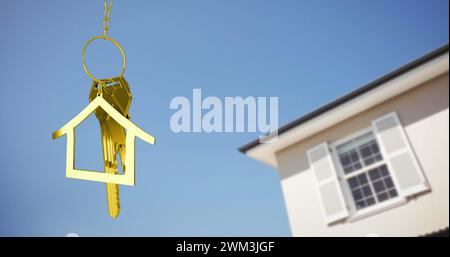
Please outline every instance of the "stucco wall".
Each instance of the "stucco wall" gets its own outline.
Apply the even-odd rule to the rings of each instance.
[[[449,226],[449,220],[449,77],[448,72],[426,83],[321,132],[305,140],[296,143],[276,153],[277,162],[291,229],[293,236],[365,236],[369,234],[376,234],[382,236],[414,236],[428,233]],[[306,154],[306,150],[324,141],[329,143],[358,131],[371,125],[370,121],[393,111],[397,112],[419,162],[431,187],[431,191],[411,199],[405,204],[377,214],[352,222],[346,221],[328,226],[323,220],[314,176],[310,169]]]

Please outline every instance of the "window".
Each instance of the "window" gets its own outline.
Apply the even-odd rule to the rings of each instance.
[[[341,168],[343,177],[349,189],[356,210],[361,210],[393,198],[397,197],[398,193],[395,187],[385,160],[384,160],[376,139],[372,131],[369,131],[344,142],[336,145],[336,156]]]
[[[319,199],[325,223],[329,225],[342,220],[354,221],[409,202],[408,197],[429,191],[430,187],[409,142],[407,135],[396,112],[391,112],[371,121],[371,126],[354,134],[330,144],[326,141],[318,142],[306,151],[310,168],[314,175]]]

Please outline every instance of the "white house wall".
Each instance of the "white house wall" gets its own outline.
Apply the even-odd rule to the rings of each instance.
[[[363,236],[376,234],[382,236],[415,236],[425,234],[449,226],[449,112],[448,108],[449,100],[449,77],[448,72],[417,87],[306,139],[276,153],[276,157],[290,224],[293,236]],[[370,121],[393,111],[397,112],[404,128],[431,188],[431,192],[426,193],[412,199],[405,204],[383,212],[352,222],[342,222],[327,226],[322,217],[320,202],[313,175],[310,169],[306,154],[306,150],[324,141],[332,142],[371,125]]]

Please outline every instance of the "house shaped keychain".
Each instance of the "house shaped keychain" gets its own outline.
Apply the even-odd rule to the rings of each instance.
[[[109,215],[116,219],[120,211],[119,196],[119,185],[135,186],[135,157],[134,153],[135,149],[135,138],[138,137],[151,144],[155,144],[155,138],[144,131],[130,121],[130,116],[128,112],[131,102],[131,92],[128,84],[123,76],[126,66],[126,57],[122,47],[114,39],[107,37],[107,33],[109,26],[109,16],[111,9],[112,1],[107,4],[105,0],[104,35],[91,38],[84,46],[82,50],[82,59],[83,67],[88,76],[93,80],[89,97],[90,104],[86,107],[76,116],[62,127],[51,135],[54,140],[66,134],[67,138],[66,161],[66,177],[101,182],[106,183]],[[75,128],[80,124],[93,112],[94,112],[100,124],[104,162],[104,172],[75,169]],[[100,39],[110,41],[119,49],[122,55],[123,63],[121,72],[118,77],[103,79],[96,79],[89,71],[85,63],[85,50],[92,41]],[[118,174],[118,163],[117,158],[121,159],[123,174]]]

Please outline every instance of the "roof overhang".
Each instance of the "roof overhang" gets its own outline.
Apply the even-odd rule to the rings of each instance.
[[[277,167],[275,155],[276,152],[326,129],[344,120],[367,110],[381,103],[402,93],[418,86],[429,80],[449,71],[449,61],[448,44],[440,48],[358,89],[320,108],[315,111],[300,118],[282,127],[278,131],[278,136],[277,140],[271,143],[261,143],[257,140],[253,141],[243,146],[238,150],[255,159],[272,166]]]

